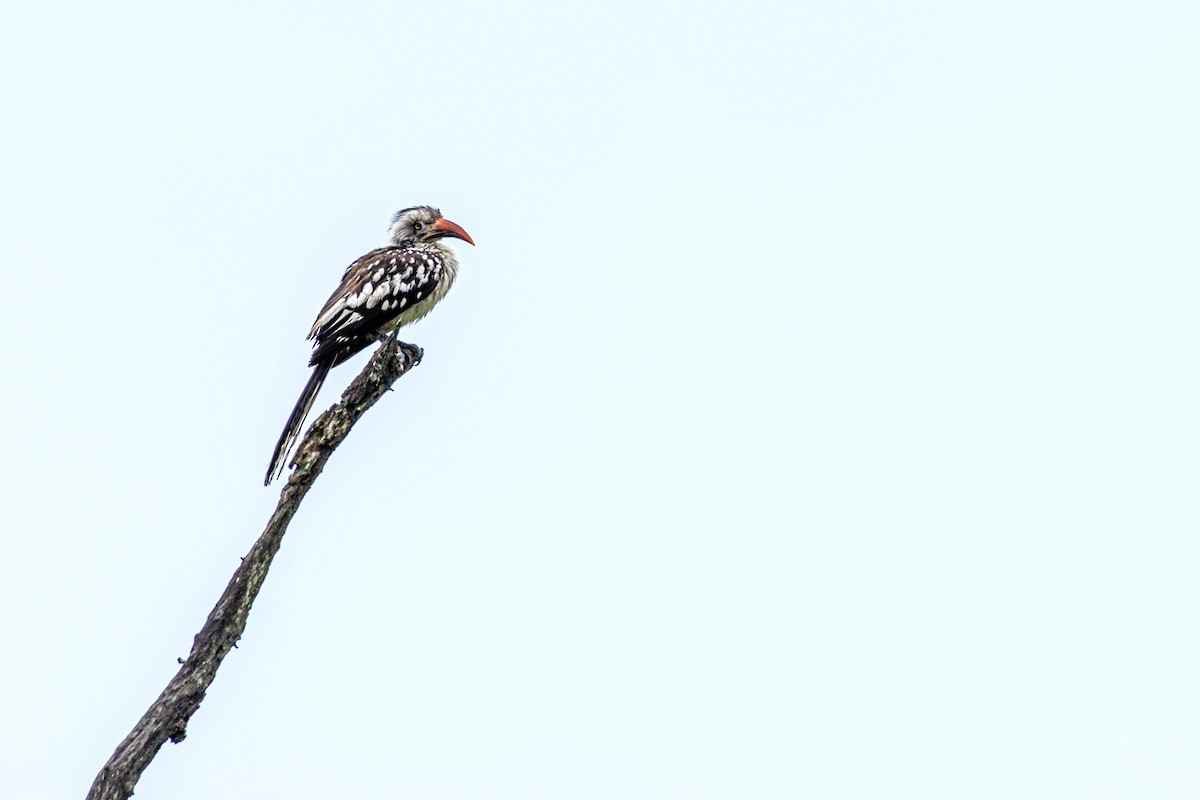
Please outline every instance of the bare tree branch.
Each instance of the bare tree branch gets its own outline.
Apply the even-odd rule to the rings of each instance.
[[[329,458],[361,416],[390,389],[395,381],[422,360],[422,348],[396,341],[394,335],[385,340],[356,379],[343,393],[341,401],[317,418],[299,446],[293,459],[296,469],[285,484],[276,509],[264,531],[235,572],[226,589],[195,638],[191,653],[173,678],[99,772],[89,792],[88,800],[127,800],[141,775],[167,739],[177,744],[185,738],[187,723],[199,706],[225,656],[242,635],[251,608],[292,517]]]

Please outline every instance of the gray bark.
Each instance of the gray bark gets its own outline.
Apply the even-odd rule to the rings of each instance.
[[[185,739],[187,723],[200,705],[223,660],[242,635],[251,608],[290,521],[336,447],[345,439],[354,424],[401,376],[420,362],[423,351],[414,345],[400,343],[392,336],[384,341],[361,372],[342,395],[341,401],[316,419],[298,447],[292,462],[296,468],[281,490],[279,502],[263,533],[243,560],[195,639],[191,652],[171,681],[117,748],[97,776],[87,796],[89,800],[124,800],[133,794],[138,779],[167,739],[176,744]]]

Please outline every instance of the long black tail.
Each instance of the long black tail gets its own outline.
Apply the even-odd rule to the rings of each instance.
[[[331,362],[327,361],[316,365],[295,406],[276,445],[266,476],[264,485],[268,485],[282,474],[289,454],[300,435],[303,424],[332,366]]]

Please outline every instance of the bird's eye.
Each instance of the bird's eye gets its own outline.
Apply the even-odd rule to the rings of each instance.
[[[421,232],[425,227],[425,223],[419,220],[413,222],[413,228],[415,232]]]

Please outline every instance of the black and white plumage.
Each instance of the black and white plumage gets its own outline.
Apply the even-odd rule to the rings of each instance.
[[[454,252],[441,240],[453,236],[474,245],[469,235],[458,225],[443,218],[439,210],[428,205],[402,209],[394,216],[386,246],[373,250],[354,261],[346,270],[339,286],[320,311],[308,335],[314,342],[314,350],[309,363],[314,369],[289,418],[274,451],[265,481],[266,486],[282,474],[289,454],[299,436],[302,426],[329,371],[388,334],[425,316],[448,292],[456,277],[458,265]]]

